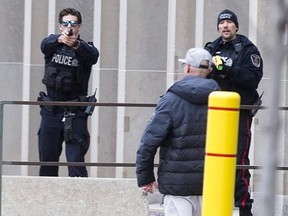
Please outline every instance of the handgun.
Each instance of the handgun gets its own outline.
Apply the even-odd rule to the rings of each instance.
[[[73,34],[73,29],[71,27],[68,31],[68,36],[72,36]]]

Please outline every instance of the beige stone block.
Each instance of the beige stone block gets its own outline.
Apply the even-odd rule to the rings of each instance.
[[[7,216],[25,215],[30,216],[85,216],[130,216],[148,216],[148,203],[147,199],[143,197],[142,191],[138,188],[135,179],[78,178],[60,177],[25,177],[3,176],[2,201],[2,215]]]

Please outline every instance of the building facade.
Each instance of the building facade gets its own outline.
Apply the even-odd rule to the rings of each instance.
[[[0,88],[0,101],[35,101],[40,90],[44,90],[44,86],[41,82],[44,71],[44,60],[40,48],[41,40],[49,34],[58,32],[58,14],[61,9],[72,6],[81,12],[83,19],[81,36],[84,40],[93,42],[100,52],[100,59],[93,69],[90,85],[90,94],[97,88],[98,103],[156,103],[169,86],[182,76],[182,69],[177,59],[185,56],[187,50],[192,47],[203,47],[205,43],[214,39],[219,36],[216,28],[217,16],[223,9],[228,8],[237,13],[239,24],[239,33],[248,36],[258,47],[264,60],[264,76],[259,87],[259,92],[264,91],[263,105],[269,104],[267,93],[273,88],[271,82],[274,72],[265,70],[272,64],[270,54],[267,48],[267,44],[272,39],[267,37],[270,28],[269,19],[271,4],[269,0],[246,0],[242,1],[232,0],[51,0],[0,0],[1,32],[0,37],[0,49],[0,77],[2,81]],[[120,107],[102,106],[95,108],[95,112],[89,121],[91,137],[91,144],[87,157],[87,162],[98,162],[105,163],[118,162],[134,163],[137,149],[144,128],[155,107]],[[3,137],[3,161],[38,161],[38,145],[37,135],[40,119],[39,106],[15,105],[5,105],[4,112]],[[252,131],[253,139],[250,152],[252,165],[261,165],[263,158],[263,144],[266,138],[267,128],[264,124],[263,119],[267,118],[267,111],[261,109],[254,119]],[[89,176],[94,177],[135,177],[135,168],[95,167],[89,167]],[[279,160],[279,166],[287,166],[286,115],[285,111],[279,111],[281,116],[278,142],[275,151]],[[3,166],[3,175],[38,175],[39,166]],[[280,106],[286,106],[287,71],[285,58],[278,87],[281,93]],[[279,192],[286,194],[287,177],[285,171],[279,171]],[[253,190],[257,190],[258,183],[261,179],[260,171],[254,170],[253,175]],[[67,176],[67,167],[61,167],[60,172],[62,176]],[[60,161],[66,161],[64,150]],[[283,45],[288,45],[284,40]]]

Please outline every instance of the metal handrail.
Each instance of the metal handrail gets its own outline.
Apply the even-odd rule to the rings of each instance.
[[[98,162],[40,162],[22,161],[2,161],[2,165],[21,165],[40,166],[91,166],[110,167],[136,167],[136,163],[126,163],[106,162],[102,162],[104,163]],[[256,170],[263,169],[263,166],[247,165],[236,165],[236,169],[247,169]],[[276,167],[276,170],[288,170],[288,166],[278,166],[280,167]],[[154,164],[154,167],[158,167],[160,165],[158,164]]]
[[[155,107],[156,105],[157,104],[147,103],[109,103],[89,102],[74,102],[52,101],[0,101],[0,104],[5,105],[5,104],[12,105],[33,105],[52,106],[117,106],[117,107],[121,106],[128,107]]]
[[[3,129],[4,105],[29,105],[52,106],[95,106],[99,106],[131,107],[154,107],[158,104],[150,103],[110,103],[88,102],[72,102],[50,101],[0,101],[0,164],[0,214],[1,216],[2,204],[2,165],[34,165],[65,166],[69,166],[67,165],[74,166],[97,166],[124,166],[126,167],[133,166],[134,168],[135,164],[133,163],[93,163],[59,162],[39,162],[7,161],[3,161]],[[264,106],[250,105],[241,105],[239,109],[268,109]],[[254,166],[246,167],[246,169],[257,169],[260,167]],[[279,107],[279,110],[288,110],[288,107]],[[282,167],[281,170],[286,170],[286,167]],[[239,166],[236,167],[240,168]]]
[[[53,101],[0,101],[0,105],[6,105],[4,104],[11,105],[28,105],[57,106],[107,106],[126,107],[154,107],[158,104],[152,103],[109,103],[89,102],[73,102]],[[256,109],[260,110],[264,109],[268,109],[268,107],[267,106],[249,105],[240,105],[240,109],[246,109],[244,110],[252,109]],[[281,106],[277,109],[281,110],[288,110],[288,107]]]

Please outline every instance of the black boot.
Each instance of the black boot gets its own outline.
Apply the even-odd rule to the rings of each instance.
[[[251,207],[247,207],[241,208],[240,206],[239,211],[239,216],[253,216],[253,215],[251,211]]]

